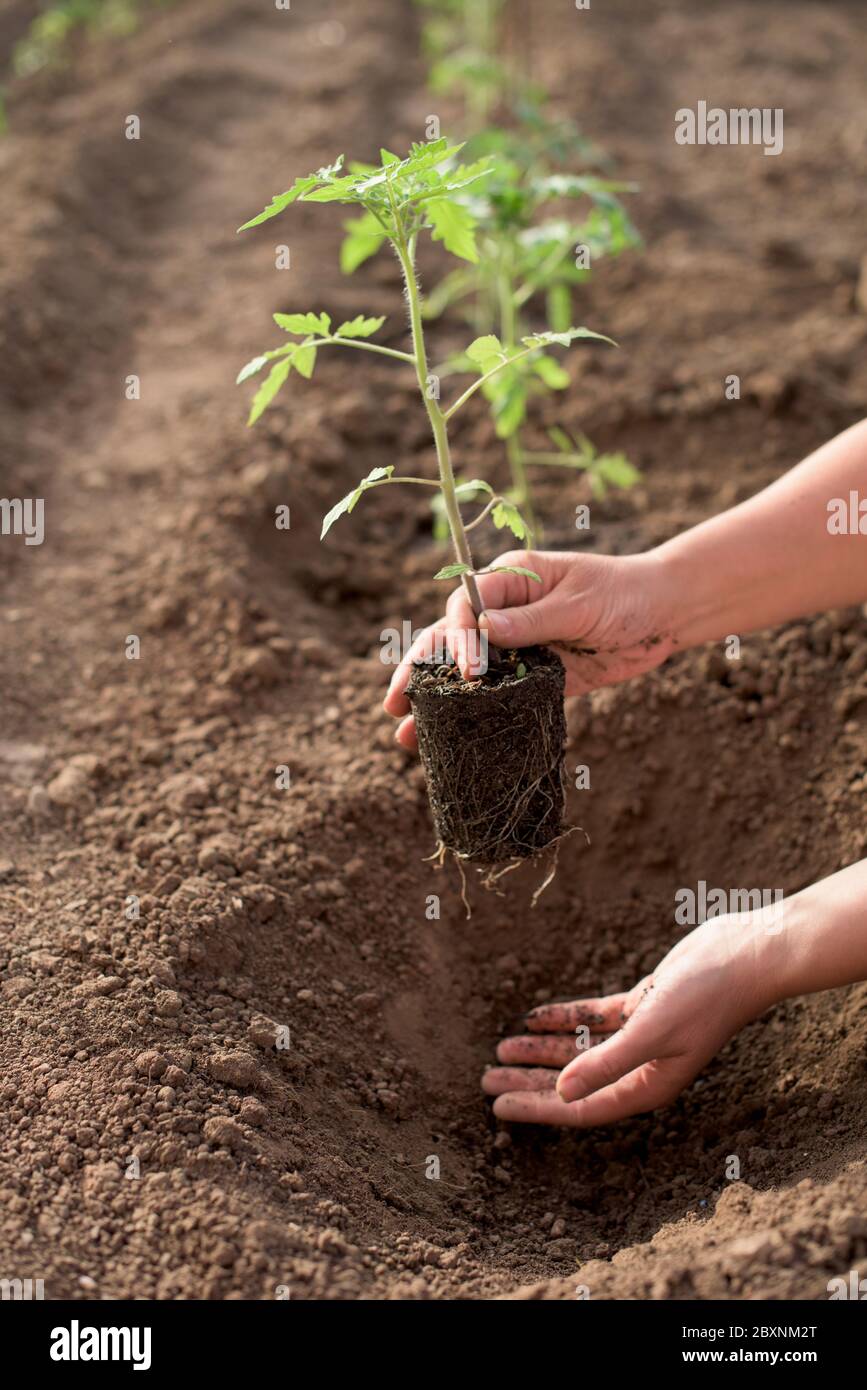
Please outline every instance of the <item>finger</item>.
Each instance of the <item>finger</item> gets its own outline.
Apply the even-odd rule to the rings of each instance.
[[[498,1096],[493,1105],[493,1112],[496,1118],[517,1123],[529,1123],[568,1127],[580,1127],[582,1123],[580,1113],[583,1103],[572,1105],[563,1102],[553,1089],[538,1092],[513,1090]]]
[[[619,993],[600,998],[547,1003],[532,1010],[525,1017],[526,1027],[533,1032],[573,1032],[580,1026],[589,1028],[591,1032],[612,1032],[621,1027],[623,1008],[628,997],[627,993]]]
[[[486,650],[482,652],[482,643],[477,621],[464,586],[462,585],[450,595],[446,606],[445,637],[448,648],[465,679],[472,679],[486,670]]]
[[[418,741],[414,718],[408,715],[400,724],[395,735],[396,741],[404,748],[409,751],[417,751],[418,747]]]
[[[487,636],[490,643],[500,648],[519,648],[541,644],[562,639],[564,634],[564,622],[563,601],[559,596],[553,594],[535,601],[528,597],[523,605],[505,610],[485,609],[479,620],[480,631]]]
[[[587,1098],[574,1103],[582,1127],[601,1126],[670,1105],[689,1083],[700,1068],[683,1058],[648,1062],[609,1086],[603,1088]]]
[[[392,675],[383,705],[385,711],[394,717],[401,718],[409,712],[410,706],[405,694],[405,688],[411,675],[414,662],[424,660],[444,650],[445,632],[445,621],[441,618],[437,623],[433,624],[421,632],[400,661]]]
[[[537,1036],[517,1036],[504,1039],[498,1044],[496,1051],[497,1059],[505,1063],[522,1064],[526,1063],[555,1066],[562,1069],[578,1056],[579,1049],[576,1037],[566,1034]]]
[[[672,1102],[694,1074],[689,1067],[679,1070],[662,1063],[651,1062],[587,1099],[565,1103],[556,1092],[511,1092],[500,1095],[494,1103],[493,1112],[498,1118],[516,1123],[533,1123],[581,1128],[598,1127],[665,1106]]]
[[[504,1067],[500,1068],[492,1067],[485,1072],[482,1079],[482,1088],[486,1094],[497,1096],[505,1092],[518,1091],[547,1091],[553,1094],[558,1074],[556,1070],[538,1067],[526,1067],[518,1068]]]
[[[597,1047],[589,1049],[576,1056],[563,1070],[557,1084],[557,1090],[562,1099],[568,1102],[582,1099],[603,1088],[611,1085],[642,1064],[656,1058],[660,1040],[654,1024],[642,1024],[640,1017],[631,1021],[628,1027],[612,1035]]]
[[[477,621],[465,588],[462,584],[449,598],[446,611],[447,627],[446,640],[454,658],[465,678],[471,679],[487,670],[486,638],[491,635],[485,628],[484,619]],[[539,585],[523,576],[510,573],[506,570],[494,568],[492,572],[477,576],[477,585],[485,610],[519,607],[536,601],[544,591]],[[546,557],[539,553],[527,551],[509,551],[493,562],[494,567],[508,565],[544,571]]]

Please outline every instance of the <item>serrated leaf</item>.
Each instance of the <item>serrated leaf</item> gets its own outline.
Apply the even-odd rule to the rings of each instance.
[[[467,348],[465,354],[470,360],[479,364],[492,357],[503,352],[502,344],[496,335],[489,334],[476,338]]]
[[[276,363],[254,396],[248,420],[248,426],[254,424],[274,398],[288,376],[293,364],[293,355],[284,358]]]
[[[380,480],[391,476],[394,471],[394,464],[386,467],[379,467],[372,469],[366,477],[349,493],[331,508],[324,518],[320,538],[323,539],[337,519],[344,514],[351,513],[363,493],[373,484]]]
[[[316,359],[317,350],[315,345],[305,343],[299,346],[292,357],[292,364],[302,377],[308,380],[312,377]]]
[[[340,249],[340,268],[343,273],[350,274],[360,265],[378,251],[386,239],[386,233],[379,219],[371,211],[367,211],[343,224],[346,234]]]
[[[528,530],[526,523],[514,503],[504,500],[494,507],[491,514],[492,520],[497,530],[506,527],[519,539],[523,540],[527,538]]]
[[[319,313],[308,312],[289,314],[277,313],[273,315],[274,322],[287,332],[301,336],[306,336],[312,334],[328,335],[330,331],[331,319],[327,313]]]
[[[478,254],[474,233],[476,221],[471,212],[462,204],[443,198],[433,198],[425,202],[426,213],[432,226],[432,238],[436,241],[442,240],[448,252],[471,263],[478,263]]]
[[[380,154],[381,165],[384,166],[391,164],[400,163],[400,157],[393,153],[381,147]]]
[[[434,580],[448,580],[469,573],[473,572],[471,566],[463,563],[454,563],[441,568],[434,576]]]
[[[332,165],[320,167],[316,172],[316,177],[321,181],[326,181],[332,179],[343,167],[345,155],[340,154]]]
[[[583,339],[602,341],[617,347],[616,342],[608,337],[597,333],[583,327],[572,327],[563,332],[545,332],[521,338],[526,347],[536,347],[552,345],[569,346],[574,340]]]
[[[304,193],[302,197],[304,201],[320,203],[337,202],[354,202],[358,201],[356,194],[358,180],[353,176],[345,176],[322,185]]]
[[[271,203],[259,214],[238,228],[238,232],[244,231],[276,216],[308,190],[313,188],[318,181],[318,175],[309,175],[296,180],[290,189],[280,195],[274,195]]]
[[[543,579],[535,572],[527,568],[519,566],[495,566],[488,572],[492,573],[497,572],[506,572],[529,578],[541,584]]]
[[[385,321],[385,316],[375,317],[366,317],[359,315],[354,319],[343,323],[335,331],[335,336],[342,338],[367,338],[379,330]]]

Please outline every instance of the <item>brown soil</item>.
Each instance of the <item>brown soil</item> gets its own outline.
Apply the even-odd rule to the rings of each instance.
[[[827,1281],[867,1256],[864,1084],[867,986],[791,1002],[743,1031],[671,1110],[590,1134],[497,1130],[478,1078],[509,1018],[537,1001],[633,984],[676,939],[672,895],[680,884],[779,884],[788,892],[865,854],[867,618],[833,613],[748,642],[735,673],[713,652],[683,656],[649,677],[574,705],[568,758],[592,765],[592,792],[571,792],[570,816],[588,829],[592,846],[564,843],[558,877],[532,913],[530,870],[510,874],[507,898],[479,896],[467,925],[456,877],[425,862],[433,839],[420,768],[396,749],[381,711],[380,630],[429,620],[443,598],[425,517],[376,496],[320,546],[317,521],[349,484],[385,459],[434,467],[427,432],[401,370],[334,356],[248,434],[234,372],[266,342],[272,309],[389,312],[394,343],[405,332],[396,265],[383,256],[348,282],[333,273],[340,218],[315,205],[242,239],[233,232],[273,191],[347,147],[362,157],[416,138],[431,107],[418,61],[415,7],[387,0],[299,0],[288,13],[248,0],[189,0],[157,16],[129,42],[79,48],[65,73],[10,92],[12,134],[1,143],[7,256],[1,270],[3,494],[46,497],[46,544],[3,538],[0,920],[0,1275],[45,1278],[48,1298],[273,1298],[279,1285],[301,1298],[571,1297],[579,1281],[597,1297],[825,1297]],[[582,317],[621,342],[621,353],[582,357],[582,379],[556,414],[639,463],[645,486],[594,508],[593,546],[635,551],[756,490],[864,410],[867,318],[856,292],[863,254],[865,10],[856,2],[610,3],[598,10],[516,5],[515,37],[564,104],[644,188],[634,207],[648,250],[599,271]],[[673,110],[700,97],[785,107],[786,154],[683,148],[672,140]],[[455,439],[459,466],[493,475],[498,448],[480,408]],[[547,471],[541,490],[551,543],[575,543],[574,495]],[[280,241],[291,245],[292,271],[269,274]],[[739,373],[743,399],[726,403],[720,382]],[[279,503],[292,504],[291,532],[272,524]],[[122,136],[129,113],[142,118],[140,142]],[[742,1182],[725,1181],[729,1154],[741,1158]],[[141,400],[125,400],[124,380],[139,375]],[[140,637],[140,660],[125,659],[128,636]]]

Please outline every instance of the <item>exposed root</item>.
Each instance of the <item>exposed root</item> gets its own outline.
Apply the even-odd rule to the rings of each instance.
[[[530,905],[532,909],[556,876],[559,864],[559,856],[561,843],[575,833],[583,833],[587,846],[592,842],[583,827],[570,826],[531,859],[518,857],[503,865],[476,866],[482,888],[500,897],[507,896],[498,886],[500,880],[507,874],[525,865],[540,862],[550,849],[554,850],[553,862],[541,885],[533,892]],[[465,864],[471,861],[469,856],[460,854],[439,841],[436,851],[421,862],[434,862],[437,869],[443,868],[447,858],[451,858],[457,866],[461,881],[461,899],[465,908],[467,921],[473,914],[467,891],[467,878]]]

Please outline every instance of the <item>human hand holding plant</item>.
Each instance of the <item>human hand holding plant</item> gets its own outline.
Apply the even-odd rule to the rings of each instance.
[[[564,552],[514,551],[497,557],[493,572],[478,579],[484,610],[479,625],[494,645],[507,650],[542,643],[551,645],[562,659],[566,673],[565,695],[579,695],[599,686],[617,683],[659,665],[673,650],[671,631],[674,615],[664,573],[653,553],[625,558]],[[449,597],[444,616],[421,634],[393,675],[385,702],[385,711],[402,720],[396,737],[407,748],[415,747],[415,730],[404,691],[415,661],[424,659],[429,653],[447,647],[467,678],[473,677],[479,652],[474,614],[460,588]],[[508,571],[520,561],[540,576],[541,586]]]

